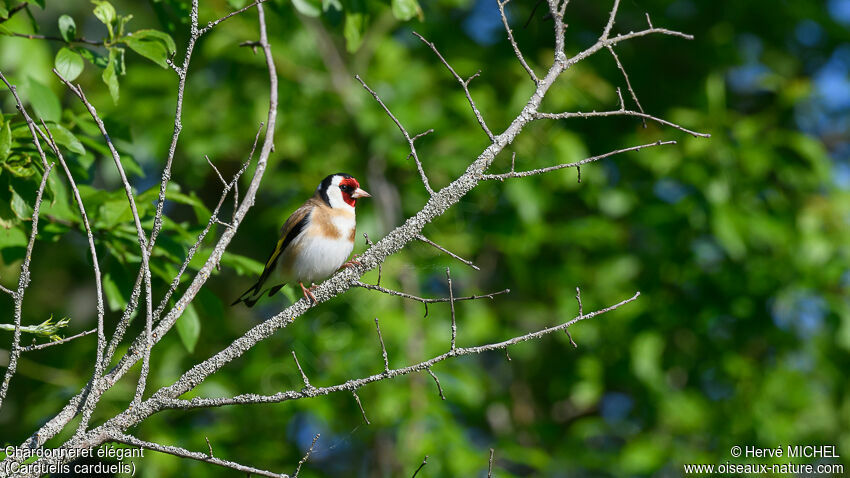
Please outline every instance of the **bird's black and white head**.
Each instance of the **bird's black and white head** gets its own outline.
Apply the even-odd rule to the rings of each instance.
[[[354,209],[358,198],[371,197],[371,195],[364,190],[360,188],[359,182],[352,176],[344,173],[338,173],[326,176],[317,188],[317,192],[327,205],[333,208],[349,208]]]

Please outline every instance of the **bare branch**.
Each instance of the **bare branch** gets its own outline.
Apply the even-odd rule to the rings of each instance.
[[[45,349],[53,346],[60,345],[85,336],[89,335],[93,333],[98,332],[98,329],[91,329],[75,335],[55,341],[34,345],[27,346],[21,348],[21,352],[27,352]]]
[[[452,298],[424,298],[374,285],[364,283],[356,280],[352,285],[359,287],[377,291],[396,296],[412,300],[426,304],[432,303],[451,302]],[[497,295],[509,293],[511,289],[504,289],[504,290],[482,295],[473,295],[465,297],[457,297],[452,299],[453,301],[472,300],[487,298],[493,299]],[[426,309],[426,317],[427,315],[427,307]]]
[[[428,455],[426,455],[422,462],[419,466],[415,471],[411,478],[415,478],[416,476],[419,472],[427,463]]]
[[[440,396],[442,400],[446,400],[446,398],[443,393],[443,389],[442,388],[439,380],[435,373],[432,371],[430,367],[425,368],[434,380],[438,389],[439,396]]]
[[[453,293],[452,282],[450,274],[450,269],[446,267],[446,273],[448,285],[451,316],[451,346],[450,350],[454,351],[456,347],[456,339],[457,331],[455,313],[455,304],[454,306],[455,299]]]
[[[20,274],[17,291],[14,295],[14,323],[15,327],[9,360],[2,384],[0,384],[0,407],[2,405],[8,390],[9,384],[16,371],[17,362],[21,352],[20,342],[21,332],[22,306],[25,292],[30,282],[30,272],[29,268],[35,241],[38,232],[39,212],[48,178],[54,164],[50,163],[46,168],[38,189],[31,219],[31,232]]]
[[[155,395],[148,400],[156,403],[156,410],[167,409],[187,409],[206,408],[245,404],[279,403],[288,401],[321,396],[340,391],[354,391],[368,384],[425,370],[436,364],[451,358],[497,350],[506,350],[509,346],[535,339],[563,330],[577,323],[617,309],[635,300],[641,295],[638,291],[631,297],[608,307],[572,319],[564,323],[518,336],[499,342],[470,347],[460,347],[419,363],[398,369],[391,369],[389,373],[381,373],[358,379],[352,379],[340,384],[299,391],[292,390],[271,395],[245,394],[227,398],[193,398],[188,400],[172,398],[168,398],[164,395]]]
[[[613,26],[618,9],[620,0],[614,0],[613,6],[610,12],[608,21],[600,38],[603,41],[608,39],[611,30]]]
[[[378,269],[378,276],[376,284],[378,286],[380,286],[381,279],[382,273],[382,263],[378,263],[377,267]],[[374,244],[369,238],[368,234],[365,231],[363,234],[366,242],[369,247],[375,246],[374,245]]]
[[[24,447],[39,446],[60,432],[80,411],[82,402],[90,392],[101,394],[110,388],[140,360],[144,338],[136,340],[114,369],[99,381],[91,380],[82,391],[70,399],[58,414],[49,420],[20,445]],[[237,225],[251,208],[273,147],[278,101],[278,81],[267,36],[264,13],[262,5],[258,5],[260,37],[269,74],[269,104],[266,134],[256,167],[251,182],[234,220]],[[157,343],[173,325],[210,276],[212,271],[219,262],[223,253],[235,234],[236,228],[225,230],[205,263],[195,275],[188,288],[172,309],[162,320],[152,335]],[[73,447],[88,436],[95,436],[93,429],[84,436],[80,436],[65,443],[64,447]],[[135,296],[139,295],[136,288]]]
[[[169,300],[180,284],[182,277],[196,253],[214,224],[220,223],[218,216],[220,210],[230,190],[235,189],[240,177],[247,169],[250,163],[250,159],[243,164],[240,169],[234,176],[230,183],[226,183],[221,193],[219,201],[213,211],[205,227],[199,235],[196,241],[189,249],[185,259],[178,272],[175,276],[168,290],[160,302],[153,315],[154,322],[158,321]],[[128,320],[121,334],[126,330],[126,325],[130,325]],[[121,342],[119,337],[118,342]]]
[[[375,91],[374,91],[361,79],[359,75],[355,75],[355,77],[367,91],[371,94],[397,126],[407,141],[411,152],[410,154],[414,159],[422,181],[426,189],[432,197],[435,193],[431,187],[429,181],[419,158],[414,144],[415,140],[433,131],[433,128],[413,137],[411,137],[407,131],[384,103]]]
[[[216,20],[210,22],[203,28],[198,30],[197,34],[200,36],[206,33],[219,24],[229,19],[234,16],[242,13],[268,0],[256,0],[255,2],[237,10],[230,13]]]
[[[174,446],[164,445],[139,439],[131,435],[115,432],[108,434],[108,441],[120,443],[163,453],[213,464],[245,473],[274,478],[288,478],[287,474],[280,474],[240,464],[235,462],[213,457],[211,451],[209,455],[200,452],[196,452]]]
[[[36,34],[28,34],[16,32],[6,32],[5,35],[22,38],[31,39],[55,41],[66,43],[78,43],[87,44],[95,46],[103,46],[105,42],[99,41],[95,41],[80,37],[75,38],[68,41],[61,37]]]
[[[576,287],[576,299],[578,303],[579,317],[583,317],[583,308],[581,298],[581,292],[579,287]],[[568,337],[571,344],[574,348],[578,347],[576,343],[573,339],[568,329],[565,329],[565,332]]]
[[[496,0],[499,8],[501,18],[509,40],[516,55],[519,61],[528,74],[531,79],[536,85],[539,84],[539,80],[533,70],[528,64],[522,54],[513,36],[512,29],[510,28],[508,20],[505,13],[504,7],[508,4],[510,0],[506,0],[503,2],[500,0]]]
[[[526,171],[516,171],[500,174],[490,174],[482,175],[482,180],[497,180],[504,181],[505,179],[526,177],[572,167],[578,167],[582,165],[600,160],[618,154],[631,151],[638,151],[644,148],[656,146],[676,144],[676,141],[657,141],[657,142],[634,146],[613,151],[600,155],[591,157],[572,163],[566,163],[554,166]]]
[[[316,434],[313,439],[310,447],[304,457],[300,460],[298,464],[295,472],[292,478],[297,478],[300,472],[302,465],[308,460],[312,453],[315,445],[321,434]]]
[[[470,81],[479,75],[480,71],[470,77],[466,80],[462,79],[445,59],[441,54],[433,43],[428,41],[422,36],[416,32],[412,33],[424,43],[429,46],[464,89],[467,99],[481,127],[487,135],[491,142],[495,142],[495,138],[493,134],[487,126],[482,116],[475,103],[471,97],[468,86]]]
[[[619,58],[614,49],[611,45],[607,45],[607,48],[614,59],[618,68],[621,72],[624,78],[628,90],[640,113],[645,113],[630,82],[629,77],[619,59]],[[618,87],[618,95],[620,95],[621,105],[621,109],[624,109],[621,94]],[[643,126],[646,129],[646,118],[642,118]]]
[[[630,110],[613,110],[615,111],[589,112],[576,112],[554,113],[536,113],[533,119],[559,119],[582,118],[600,117],[623,116],[633,116],[654,121],[660,124],[671,127],[696,137],[700,137],[707,138],[711,136],[710,134],[697,132],[690,130],[672,122],[647,114]]]
[[[295,352],[294,350],[291,352],[296,365],[301,375],[306,388],[311,389],[316,388],[311,385],[298,360]]]
[[[387,352],[382,336],[379,324],[379,320],[376,316],[375,321],[376,327],[382,351],[382,355],[385,367],[385,371],[388,375],[389,371],[388,356]]]
[[[416,238],[421,241],[429,244],[461,262],[471,267],[476,270],[480,271],[480,268],[470,261],[463,258],[455,254],[441,246],[428,239],[424,235],[420,234]]]
[[[362,414],[363,418],[367,425],[371,424],[369,420],[366,415],[365,411],[363,407],[360,399],[356,392],[356,388],[353,388],[351,391],[353,395]]]
[[[92,230],[89,223],[87,213],[78,188],[71,172],[63,156],[59,147],[46,123],[42,120],[42,124],[44,131],[41,135],[46,141],[57,157],[65,173],[66,177],[73,192],[74,200],[78,207],[85,231],[87,236],[89,248],[92,258],[92,264],[95,280],[96,291],[97,331],[97,344],[96,361],[102,361],[106,342],[104,323],[105,310],[104,305],[104,297],[101,272]]]
[[[145,328],[146,344],[143,360],[142,370],[138,384],[134,402],[140,402],[149,370],[151,339],[152,315],[152,300],[150,270],[148,263],[150,252],[147,246],[147,240],[136,205],[133,192],[126,175],[118,153],[105,127],[94,106],[89,102],[80,86],[75,86],[68,81],[54,68],[53,72],[80,100],[86,108],[97,125],[110,151],[126,193],[136,229],[141,253],[141,270],[144,278],[146,305],[146,324]],[[82,433],[85,429],[94,407],[99,399],[100,395],[88,393],[83,409],[83,417],[78,429],[78,433]],[[106,365],[100,358],[95,365],[95,370],[92,380],[96,383],[100,378]]]
[[[489,456],[488,473],[487,477],[490,478],[492,477],[492,471],[494,455],[494,449],[490,448],[489,452]],[[568,0],[564,0],[565,4]]]

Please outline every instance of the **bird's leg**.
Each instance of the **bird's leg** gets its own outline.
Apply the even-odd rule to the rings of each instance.
[[[340,266],[340,269],[342,269],[361,265],[360,261],[356,260],[359,255],[360,254],[353,254],[352,259],[346,262]]]
[[[317,299],[316,299],[311,290],[316,286],[314,285],[313,285],[309,288],[305,288],[305,287],[302,282],[298,281],[301,288],[305,298],[312,300],[313,303],[316,304],[318,303]]]

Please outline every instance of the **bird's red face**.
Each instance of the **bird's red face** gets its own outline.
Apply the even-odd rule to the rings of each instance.
[[[371,195],[362,189],[356,179],[352,177],[344,178],[340,181],[339,186],[344,201],[350,206],[355,207],[357,198],[366,197],[371,197]]]

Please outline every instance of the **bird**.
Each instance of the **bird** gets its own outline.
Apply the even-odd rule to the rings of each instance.
[[[347,173],[337,173],[326,176],[317,187],[313,196],[291,214],[282,226],[279,239],[257,281],[230,305],[242,303],[251,308],[267,291],[269,297],[275,294],[288,282],[298,282],[305,298],[318,303],[312,292],[314,282],[328,277],[340,268],[359,264],[356,260],[347,261],[353,249],[356,228],[355,207],[358,199],[372,197],[369,193],[362,189],[357,179]],[[266,289],[262,287],[276,274],[283,282]],[[304,282],[312,285],[305,287]]]

